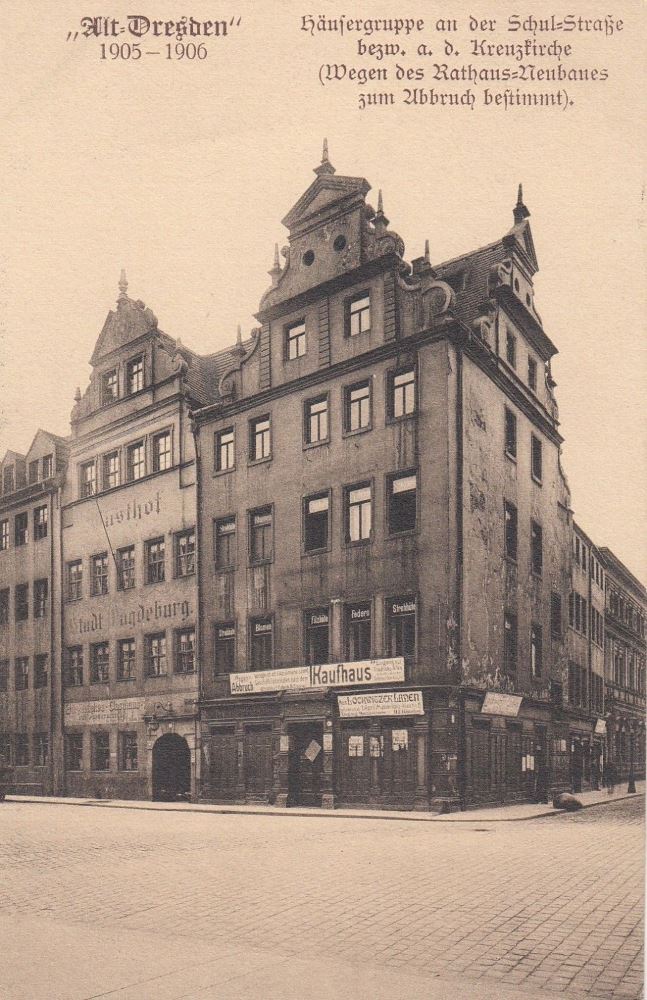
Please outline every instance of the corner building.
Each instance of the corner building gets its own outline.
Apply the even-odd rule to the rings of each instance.
[[[370,187],[364,178],[337,176],[325,151],[315,180],[283,220],[290,234],[282,267],[277,252],[250,342],[236,346],[215,390],[216,401],[193,412],[200,455],[199,522],[202,684],[200,714],[202,799],[329,806],[358,803],[382,807],[415,808],[522,799],[568,784],[567,725],[553,719],[568,679],[564,614],[570,589],[570,499],[560,465],[560,440],[550,360],[555,352],[534,305],[532,280],[538,265],[520,190],[512,230],[473,254],[434,266],[427,251],[409,265],[400,236],[389,228],[380,193],[376,210],[365,200]]]

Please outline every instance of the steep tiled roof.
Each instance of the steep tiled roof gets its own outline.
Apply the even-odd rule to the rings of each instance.
[[[218,400],[218,386],[222,375],[236,363],[236,355],[233,346],[206,356],[199,355],[182,345],[179,350],[186,361],[188,366],[186,381],[189,391],[196,401],[202,405],[207,405]],[[241,344],[246,351],[252,343],[251,339]]]
[[[488,297],[488,280],[492,266],[502,261],[509,253],[501,239],[477,250],[434,266],[439,278],[451,285],[456,294],[456,314],[464,323],[469,323],[482,313],[481,302]]]

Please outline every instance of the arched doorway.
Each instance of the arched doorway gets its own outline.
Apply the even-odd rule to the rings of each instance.
[[[160,737],[153,746],[153,769],[152,773],[153,783],[153,801],[174,801],[188,798],[191,790],[191,757],[188,745],[184,738],[176,734],[169,733]]]

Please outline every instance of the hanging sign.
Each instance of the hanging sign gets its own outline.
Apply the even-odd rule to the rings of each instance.
[[[489,714],[513,717],[517,717],[522,701],[522,696],[511,695],[495,692],[487,692],[481,710],[481,714]]]
[[[346,718],[376,716],[397,716],[424,715],[422,691],[390,691],[388,692],[362,693],[338,696],[339,717]]]
[[[312,740],[304,752],[304,757],[312,763],[316,758],[322,749],[320,744],[316,740]]]
[[[596,721],[594,732],[596,734],[605,734],[607,730],[606,727],[606,720],[598,718]]]
[[[312,689],[405,681],[404,657],[390,658],[339,663],[230,674],[230,690],[232,695],[269,692],[283,690]]]

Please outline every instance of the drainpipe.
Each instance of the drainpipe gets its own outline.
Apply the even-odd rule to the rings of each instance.
[[[202,608],[201,565],[202,541],[201,488],[201,469],[200,436],[199,426],[190,410],[189,417],[194,444],[195,466],[195,527],[196,535],[195,558],[196,590],[196,620],[195,625],[196,639],[198,690],[198,700],[195,706],[194,723],[194,759],[193,778],[196,801],[198,797],[198,756],[201,752],[201,741],[199,737],[200,728],[199,723],[200,705],[203,696],[202,639],[202,623],[203,619]]]
[[[465,808],[466,773],[465,766],[465,711],[462,671],[463,590],[463,464],[464,460],[463,437],[463,352],[461,342],[456,342],[456,495],[456,585],[455,602],[457,623],[456,638],[456,653],[458,664],[459,692],[458,773],[459,793],[461,809]]]

